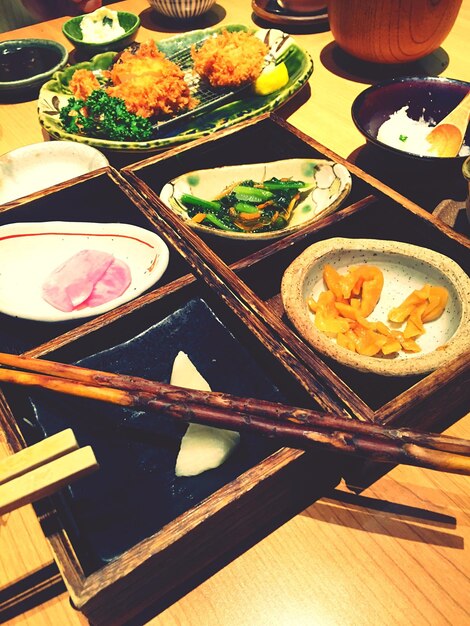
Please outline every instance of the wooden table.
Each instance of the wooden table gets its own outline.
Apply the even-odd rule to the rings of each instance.
[[[358,497],[341,488],[321,499],[182,596],[158,615],[143,620],[153,625],[228,626],[281,626],[397,624],[470,625],[470,484],[468,478],[407,467],[397,467]],[[308,88],[281,110],[289,121],[341,155],[352,159],[364,142],[350,119],[350,107],[354,97],[370,84],[359,66],[343,66],[330,31],[294,35],[313,57],[315,69]],[[0,520],[0,588],[51,562],[51,554],[31,507],[24,507]],[[468,57],[468,34],[470,30],[470,0],[464,0],[459,19],[441,49],[417,65],[414,73],[439,73],[447,62],[443,75],[469,80]],[[36,115],[36,101],[2,105],[0,109],[0,153],[44,139]],[[7,622],[12,625],[52,626],[77,626],[87,621],[71,607],[65,593]],[[209,26],[219,22],[251,24],[252,17],[249,0],[222,0],[197,26]],[[130,0],[114,5],[140,14],[143,24],[137,39],[164,38],[173,32],[156,19],[144,0]],[[61,19],[0,35],[1,40],[17,37],[38,37],[56,39],[71,47],[61,34]],[[448,433],[470,439],[470,419],[469,415],[449,429]],[[0,455],[8,453],[0,432]]]

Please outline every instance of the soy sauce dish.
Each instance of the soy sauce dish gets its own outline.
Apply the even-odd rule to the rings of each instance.
[[[65,47],[58,42],[44,39],[19,39],[15,40],[8,40],[0,43],[0,95],[12,95],[16,93],[38,90],[55,72],[63,68],[68,60],[68,53]]]

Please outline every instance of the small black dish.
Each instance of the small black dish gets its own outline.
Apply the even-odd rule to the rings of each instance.
[[[0,43],[0,97],[10,97],[27,93],[38,92],[40,87],[57,71],[63,68],[68,60],[68,52],[62,44],[51,40],[41,39],[18,39],[16,40],[8,40]]]
[[[64,491],[64,513],[78,533],[80,543],[76,547],[91,569],[104,565],[159,529],[271,454],[277,447],[275,442],[255,434],[243,433],[237,450],[222,466],[193,477],[176,477],[174,471],[176,458],[185,429],[183,425],[161,414],[122,407],[77,397],[62,397],[50,392],[39,390],[31,394],[32,412],[28,419],[47,436],[64,429],[65,425],[72,427],[81,445],[92,445],[101,468],[93,477],[79,480]],[[256,397],[274,401],[285,401],[282,394],[243,345],[237,339],[202,298],[197,297],[188,301],[168,316],[130,339],[80,360],[78,365],[169,382],[173,360],[181,349],[185,352],[213,389],[247,397]]]

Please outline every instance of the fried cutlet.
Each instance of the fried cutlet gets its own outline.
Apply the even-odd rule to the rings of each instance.
[[[117,62],[106,75],[111,84],[105,88],[108,95],[123,99],[129,111],[143,117],[150,117],[161,118],[194,108],[197,102],[191,95],[189,87],[185,80],[183,71],[160,52],[153,40],[141,44],[135,53],[128,50],[124,51]],[[94,89],[103,88],[90,70],[77,70],[74,74],[69,86],[76,97],[86,99]]]
[[[224,29],[220,34],[205,40],[201,47],[192,46],[191,53],[194,63],[194,70],[213,87],[238,87],[253,82],[261,73],[269,48],[264,42],[250,33],[244,31],[230,32]]]

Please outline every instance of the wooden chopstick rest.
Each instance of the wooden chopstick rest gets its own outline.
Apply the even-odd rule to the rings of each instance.
[[[0,485],[38,467],[55,459],[65,455],[79,448],[78,443],[72,429],[68,428],[18,452],[13,455],[0,460]]]
[[[95,471],[99,467],[91,446],[79,448],[72,431],[68,429],[21,451],[14,455],[0,461],[0,516],[14,509],[52,494],[72,481]]]

